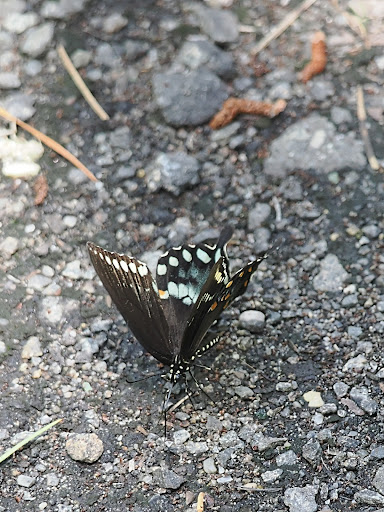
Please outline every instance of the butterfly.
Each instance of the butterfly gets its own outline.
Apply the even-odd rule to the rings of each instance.
[[[159,258],[156,269],[156,278],[153,277],[147,265],[136,258],[126,255],[108,251],[90,242],[87,245],[91,261],[104,286],[134,335],[147,352],[160,362],[170,367],[170,379],[173,384],[196,364],[195,360],[207,350],[216,344],[220,336],[213,337],[207,333],[220,315],[236,298],[245,292],[251,277],[265,256],[248,263],[231,277],[226,247],[232,233],[231,227],[224,227],[215,245],[200,243],[195,245],[187,244],[172,248]]]

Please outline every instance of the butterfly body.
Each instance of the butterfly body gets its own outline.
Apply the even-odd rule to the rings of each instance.
[[[257,268],[263,257],[248,264],[231,277],[226,249],[226,245],[232,234],[231,228],[224,228],[216,244],[186,244],[171,249],[161,256],[157,264],[155,280],[146,264],[135,258],[126,255],[108,251],[89,242],[87,245],[92,263],[103,284],[134,335],[145,349],[160,362],[170,367],[171,382],[175,382],[181,375],[189,371],[196,359],[218,341],[218,336],[209,338],[207,334],[212,325],[217,321],[221,313],[232,301],[246,290],[250,277]]]

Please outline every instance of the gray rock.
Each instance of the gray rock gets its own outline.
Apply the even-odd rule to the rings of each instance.
[[[129,61],[133,61],[139,58],[147,53],[150,48],[149,43],[142,41],[131,40],[127,40],[124,44],[125,56]]]
[[[187,74],[179,73],[163,73],[155,74],[153,80],[153,91],[156,102],[161,109],[165,119],[170,124],[176,126],[193,126],[205,123],[212,118],[215,113],[220,109],[223,103],[228,97],[227,89],[224,83],[214,74],[210,71],[204,68],[199,70],[194,70]]]
[[[269,242],[271,235],[271,233],[269,229],[264,227],[259,227],[254,230],[254,237],[256,241],[256,249],[259,254],[264,252],[268,250],[269,248]]]
[[[320,263],[320,272],[313,278],[313,285],[316,291],[323,292],[335,292],[340,290],[349,275],[344,269],[336,255],[332,254],[328,254]]]
[[[358,305],[358,298],[357,294],[352,294],[345,296],[342,300],[341,305],[346,308],[349,308],[355,306],[357,303]]]
[[[60,481],[60,480],[56,473],[48,473],[46,476],[46,483],[48,487],[56,487],[59,485]]]
[[[3,100],[1,102],[2,106],[9,112],[16,117],[24,121],[30,119],[37,110],[33,107],[35,101],[33,96],[19,92],[15,92],[17,93],[10,94]]]
[[[324,415],[326,415],[335,414],[337,411],[337,405],[333,403],[325,403],[324,405],[319,408],[319,412]]]
[[[256,203],[255,207],[250,210],[248,216],[248,229],[251,231],[263,225],[263,223],[267,220],[271,213],[271,207],[266,203]]]
[[[38,337],[34,336],[31,336],[27,341],[23,347],[22,351],[21,356],[24,359],[30,359],[33,357],[39,357],[43,355],[43,351],[42,350],[40,341]]]
[[[233,448],[226,448],[217,454],[216,458],[218,463],[224,468],[226,468],[228,462],[231,458],[234,453],[235,453],[235,449]]]
[[[269,471],[267,471],[261,474],[261,476],[262,480],[266,483],[270,483],[274,482],[279,479],[282,474],[283,474],[283,470],[279,468],[277,468],[277,469]]]
[[[178,62],[191,69],[197,69],[204,66],[211,70],[215,74],[226,79],[233,77],[235,70],[234,62],[232,57],[229,53],[225,52],[209,41],[201,40],[199,41],[188,41],[183,44],[175,60],[177,64]]]
[[[31,487],[35,484],[36,478],[23,474],[22,474],[17,477],[17,483],[18,485],[26,488],[30,488]]]
[[[17,73],[13,72],[0,72],[0,89],[16,89],[20,87],[21,86],[21,82],[19,77]]]
[[[27,30],[22,37],[21,42],[20,48],[22,52],[28,55],[33,57],[37,57],[41,55],[46,51],[48,46],[51,42],[53,37],[54,31],[54,24],[51,22],[47,22],[35,27],[33,27]]]
[[[205,473],[209,474],[213,474],[217,473],[217,469],[215,465],[214,460],[211,456],[203,461],[203,469]]]
[[[188,452],[194,455],[199,455],[208,451],[209,450],[208,446],[206,442],[198,442],[188,441],[185,446]]]
[[[286,440],[286,438],[278,438],[267,436],[266,436],[260,432],[257,432],[253,437],[251,443],[253,447],[258,447],[256,448],[260,451],[264,451],[268,449],[268,448],[272,448],[280,444],[283,444]]]
[[[185,443],[190,437],[190,433],[185,429],[181,429],[179,430],[174,432],[173,436],[174,442],[176,445],[180,445]]]
[[[64,313],[64,304],[62,298],[58,297],[51,296],[43,299],[41,306],[41,312],[40,314],[41,318],[47,321],[52,324],[57,325],[62,320]]]
[[[373,399],[369,397],[368,389],[364,387],[353,387],[350,392],[350,396],[353,401],[362,409],[369,414],[376,414],[378,406],[377,402]]]
[[[213,41],[220,43],[229,43],[237,41],[239,36],[238,23],[236,16],[232,12],[211,8],[199,8],[200,27]]]
[[[360,354],[358,356],[351,358],[347,361],[343,367],[343,371],[346,372],[350,372],[350,371],[359,373],[366,368],[368,363],[366,358],[364,355]]]
[[[354,494],[354,500],[358,503],[360,503],[372,505],[384,505],[384,497],[383,495],[371,490],[365,489],[364,489]]]
[[[200,167],[197,159],[183,152],[176,152],[174,153],[161,153],[152,164],[150,164],[147,172],[146,179],[148,187],[151,191],[156,191],[162,188],[170,192],[178,197],[183,191],[199,182],[199,171]]]
[[[108,67],[115,67],[119,58],[115,50],[111,44],[107,43],[102,43],[97,46],[94,58],[94,62],[100,65],[104,65]]]
[[[154,469],[154,478],[157,484],[158,485],[166,489],[172,489],[177,490],[187,479],[170,470],[159,468]]]
[[[28,12],[24,13],[12,12],[5,17],[2,24],[4,28],[8,31],[16,34],[20,34],[37,24],[39,20],[39,16],[34,12]]]
[[[314,438],[312,438],[303,446],[302,451],[302,456],[309,462],[314,465],[316,465],[319,463],[322,453],[322,449],[320,444],[318,440]]]
[[[351,123],[353,119],[353,117],[350,111],[346,109],[337,106],[333,106],[331,109],[331,120],[337,125],[344,123]]]
[[[234,386],[233,389],[236,395],[243,399],[248,398],[250,398],[254,396],[254,394],[253,390],[246,386]]]
[[[63,270],[62,273],[63,276],[72,280],[77,280],[82,278],[83,276],[83,272],[80,267],[80,260],[74,260],[70,262],[69,262]]]
[[[225,448],[233,447],[244,446],[244,443],[238,438],[237,433],[233,430],[231,430],[221,435],[220,440],[219,440],[221,445]]]
[[[378,459],[379,460],[384,459],[384,446],[378,446],[371,451],[370,456],[372,458]]]
[[[212,431],[220,432],[223,428],[223,425],[221,421],[215,417],[213,416],[208,416],[206,426],[207,430]]]
[[[42,72],[41,71],[43,66],[41,62],[35,59],[32,59],[25,62],[24,66],[24,70],[26,74],[33,77],[37,75]]]
[[[316,495],[319,489],[315,486],[308,485],[304,487],[295,487],[289,488],[285,491],[284,496],[284,504],[289,507],[289,512],[316,512],[318,509],[316,501]]]
[[[18,239],[14,237],[9,236],[0,242],[0,252],[2,256],[6,259],[10,258],[12,255],[16,253],[19,247],[19,241]]]
[[[105,18],[103,22],[103,31],[109,34],[117,33],[118,32],[127,25],[128,21],[128,19],[120,14],[120,13],[115,12]]]
[[[280,454],[276,457],[276,464],[279,466],[293,466],[297,464],[298,460],[298,458],[296,454],[293,450],[289,450]]]
[[[35,274],[28,279],[27,284],[28,288],[31,288],[38,291],[41,291],[52,282],[51,278],[45,276],[41,274]]]
[[[72,16],[72,15],[82,11],[89,0],[49,0],[44,2],[41,9],[41,15],[46,18],[63,19]]]
[[[241,313],[239,317],[239,322],[241,327],[253,333],[258,333],[262,332],[265,325],[265,316],[263,312],[256,310],[248,310]]]
[[[362,142],[356,139],[354,133],[342,134],[337,133],[334,124],[318,114],[313,114],[292,125],[279,137],[272,142],[270,149],[270,156],[265,160],[264,169],[266,174],[276,177],[285,177],[288,173],[297,169],[309,170],[314,168],[319,172],[327,173],[348,168],[356,170],[362,170],[366,164],[366,160]]]
[[[92,433],[90,434],[84,433],[82,434],[72,434],[66,442],[66,450],[69,456],[74,460],[88,463],[92,463],[98,460],[101,456],[104,450],[103,442],[96,434]]]
[[[323,101],[327,98],[334,95],[335,91],[333,83],[329,81],[321,80],[318,79],[311,82],[309,88],[310,86],[310,92],[316,101]]]
[[[71,59],[75,67],[78,68],[86,67],[89,63],[90,62],[92,57],[92,53],[88,51],[80,49],[76,49],[71,55]]]
[[[0,356],[6,353],[7,349],[7,346],[6,346],[4,341],[0,341]],[[0,439],[1,441],[1,436]]]
[[[348,326],[347,333],[348,331],[348,335],[352,338],[358,338],[363,334],[363,330],[362,327],[358,326]]]

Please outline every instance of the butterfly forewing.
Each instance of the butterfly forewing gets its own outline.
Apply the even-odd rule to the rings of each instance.
[[[107,251],[89,242],[87,243],[88,249],[92,263],[104,286],[135,336],[145,349],[149,352],[158,360],[168,365],[172,363],[176,354],[169,337],[169,328],[162,309],[156,285],[149,270],[147,265],[134,258],[125,255]]]
[[[213,268],[193,308],[188,325],[183,338],[181,351],[185,359],[189,360],[214,344],[212,339],[206,347],[204,338],[207,332],[212,325],[219,317],[223,310],[227,308],[231,303],[235,299],[244,293],[248,286],[250,278],[264,258],[264,256],[254,261],[249,263],[244,267],[234,274],[233,278],[229,278],[229,271],[225,259],[220,259]]]
[[[208,279],[211,271],[218,260],[223,259],[227,262],[225,246],[231,235],[231,230],[224,230],[217,243],[212,246],[206,244],[186,245],[171,249],[160,258],[157,267],[156,278],[162,307],[169,326],[171,340],[175,340],[180,350],[184,333],[188,327],[191,311]]]

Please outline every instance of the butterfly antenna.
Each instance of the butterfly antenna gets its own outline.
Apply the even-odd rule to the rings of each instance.
[[[132,380],[128,380],[128,378],[126,378],[126,382],[130,384],[136,383],[139,382],[153,378],[153,377],[162,376],[164,375],[164,372],[160,372],[158,373],[154,373],[138,379]]]
[[[192,371],[190,369],[189,372],[196,385],[201,392],[212,402],[214,403],[214,401],[210,395],[204,390],[195,377]]]

